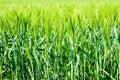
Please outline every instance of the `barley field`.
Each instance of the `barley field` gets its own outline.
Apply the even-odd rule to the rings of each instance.
[[[78,0],[69,0],[64,1],[62,0],[58,1],[52,0],[45,1],[33,0],[26,1],[20,0],[22,1],[10,0],[1,0],[0,3],[0,80],[120,80],[120,1],[118,0],[113,1],[113,0],[106,1],[102,0],[93,0],[89,1],[85,0],[84,1]]]

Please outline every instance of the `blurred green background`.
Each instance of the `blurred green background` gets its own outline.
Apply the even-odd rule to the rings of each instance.
[[[0,0],[0,4],[50,4],[48,3],[53,4],[57,4],[55,3],[60,4],[58,3],[67,4],[81,4],[84,3],[82,4],[86,3],[85,4],[89,3],[87,4],[91,3],[95,4],[108,3],[113,3],[111,4],[115,3],[116,4],[120,3],[120,0]]]

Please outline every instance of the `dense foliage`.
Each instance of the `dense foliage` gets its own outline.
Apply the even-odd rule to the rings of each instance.
[[[120,10],[118,5],[110,5],[106,4],[97,6],[98,5],[86,5],[82,6],[78,5],[64,5],[59,5],[27,5],[29,6],[23,5],[16,5],[8,6],[6,5],[0,6],[0,79],[17,80],[55,80],[77,80],[108,80],[112,79],[119,80],[119,73],[120,57],[119,59],[120,53]]]

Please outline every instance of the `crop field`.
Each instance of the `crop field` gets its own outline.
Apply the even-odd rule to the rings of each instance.
[[[80,2],[79,0],[73,1],[72,0],[64,2],[63,0],[60,0],[60,2],[53,0],[48,0],[48,2],[43,1],[39,2],[39,0],[33,1],[37,2],[35,4],[31,1],[28,1],[28,4],[21,0],[17,1],[13,0],[0,0],[0,80],[120,80],[120,0],[114,0],[117,2],[100,0],[99,1],[95,0],[91,0],[92,2],[85,0]]]

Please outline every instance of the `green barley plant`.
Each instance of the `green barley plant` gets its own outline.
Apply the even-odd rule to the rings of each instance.
[[[35,5],[0,5],[0,80],[119,80],[120,78],[120,13],[119,4],[102,4],[98,5],[93,3],[93,4],[82,5],[76,4],[68,5],[70,4],[57,4],[51,5],[53,4]]]

